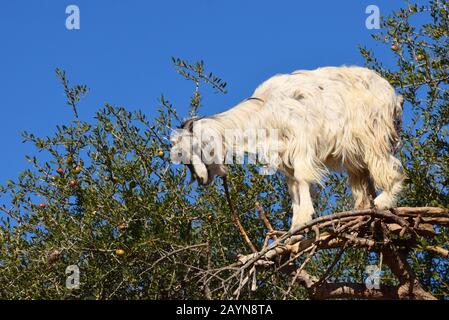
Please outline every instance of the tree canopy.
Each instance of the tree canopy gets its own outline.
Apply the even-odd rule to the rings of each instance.
[[[53,136],[39,137],[27,132],[23,133],[24,142],[33,144],[39,153],[26,157],[31,165],[16,179],[0,186],[0,299],[214,299],[228,297],[220,283],[235,270],[238,259],[252,253],[236,226],[239,222],[258,251],[276,239],[267,237],[268,229],[288,230],[290,223],[290,200],[282,174],[261,177],[253,165],[231,166],[228,178],[230,199],[234,205],[238,220],[232,213],[220,178],[207,187],[189,185],[186,167],[171,164],[169,135],[184,119],[166,97],[160,96],[157,116],[106,104],[97,111],[94,119],[83,119],[77,103],[90,91],[86,85],[72,85],[64,71],[57,69],[56,76],[60,79],[73,120],[56,128]],[[369,43],[359,49],[368,66],[383,75],[405,97],[401,157],[408,178],[400,202],[400,206],[449,208],[449,56],[449,1],[431,0],[425,6],[410,4],[382,19],[382,29],[372,38],[390,52],[392,64],[378,60]],[[380,285],[396,285],[395,272],[382,262],[383,256],[370,248],[354,246],[349,242],[343,247],[325,247],[316,254],[299,257],[291,263],[298,268],[307,259],[306,272],[317,277],[324,274],[329,283],[346,282],[365,283],[367,265],[381,266]],[[422,288],[438,299],[449,298],[448,221],[443,218],[442,223],[432,229],[431,238],[418,234],[405,259],[417,276]],[[238,298],[261,299],[306,299],[311,297],[307,286],[291,285],[291,274],[260,268],[254,281],[255,290],[238,290]],[[173,64],[180,76],[192,82],[193,93],[190,98],[190,116],[198,114],[207,105],[202,98],[203,89],[226,94],[226,82],[208,71],[202,61],[193,63],[174,57]],[[323,186],[314,188],[315,207],[321,217],[353,208],[345,174],[332,174]],[[69,265],[79,268],[79,286],[68,287],[66,282],[71,276]],[[410,240],[404,232],[394,239]],[[311,228],[304,234],[319,237]]]

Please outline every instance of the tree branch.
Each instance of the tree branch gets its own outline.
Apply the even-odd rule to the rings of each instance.
[[[225,270],[234,270],[215,290],[223,290],[227,292],[237,292],[239,297],[245,285],[253,275],[253,289],[255,289],[256,268],[272,268],[273,272],[287,273],[292,279],[284,297],[287,296],[293,283],[306,287],[311,299],[355,298],[364,299],[437,299],[423,288],[408,261],[409,256],[418,245],[417,236],[433,237],[437,234],[433,225],[445,226],[449,219],[449,211],[443,208],[423,207],[414,208],[402,207],[386,211],[380,211],[375,209],[355,210],[337,213],[320,217],[289,231],[275,239],[270,245],[248,255],[239,255],[236,263],[229,267],[216,270],[212,274],[216,275]],[[383,255],[384,264],[388,266],[399,282],[399,286],[389,286],[381,285],[379,289],[368,289],[364,283],[328,282],[328,277],[333,271],[339,259],[348,248],[360,248]],[[320,250],[340,248],[339,252],[330,265],[319,275],[310,275],[307,270],[311,257]],[[263,222],[269,231],[266,237],[273,237],[274,230],[259,204],[257,208]],[[439,254],[444,257],[448,257],[448,250],[434,246],[430,246],[425,249]],[[300,261],[306,252],[310,253],[305,259]],[[335,222],[339,225],[336,229]]]

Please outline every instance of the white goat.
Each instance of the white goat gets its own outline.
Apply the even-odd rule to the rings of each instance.
[[[290,74],[277,75],[262,83],[254,92],[251,98],[244,101],[227,111],[210,117],[188,120],[182,126],[184,132],[172,139],[173,149],[181,149],[186,153],[182,162],[188,165],[193,179],[202,184],[209,184],[215,175],[224,176],[226,172],[223,153],[215,152],[216,161],[210,165],[204,162],[201,158],[207,143],[197,137],[206,130],[215,132],[219,136],[224,137],[226,130],[275,129],[279,131],[277,154],[279,158],[279,168],[286,176],[293,209],[292,228],[311,220],[314,213],[309,187],[310,183],[320,183],[328,170],[346,170],[348,174],[356,209],[370,208],[370,196],[378,209],[386,209],[394,206],[404,178],[401,163],[393,154],[399,144],[398,129],[402,115],[402,97],[396,94],[391,85],[376,73],[368,69],[359,67],[326,67],[310,71],[297,71]],[[234,147],[228,143],[223,143],[224,152]],[[376,198],[375,189],[383,189]],[[273,150],[268,141],[264,148]],[[244,150],[249,152],[249,146],[244,142]],[[189,140],[189,146],[184,144]]]

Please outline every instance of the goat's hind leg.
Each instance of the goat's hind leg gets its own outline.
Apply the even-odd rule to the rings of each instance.
[[[402,188],[402,184],[405,177],[402,166],[399,160],[390,154],[383,158],[376,158],[368,165],[376,188],[379,188],[383,190],[374,200],[375,206],[379,209],[383,210],[393,208],[396,204],[397,197]]]
[[[362,170],[358,171],[348,171],[349,179],[349,183],[351,187],[353,199],[354,199],[354,209],[358,210],[371,208],[372,201],[376,198],[376,194],[374,184],[371,178],[368,170]]]

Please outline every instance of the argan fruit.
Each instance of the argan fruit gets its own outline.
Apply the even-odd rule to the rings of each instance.
[[[121,256],[123,256],[125,253],[126,252],[122,249],[118,249],[115,251],[116,255]]]
[[[64,174],[64,170],[61,168],[57,168],[56,171],[58,174],[63,175]]]
[[[416,60],[418,61],[422,61],[425,60],[425,56],[423,54],[419,54],[416,56]]]
[[[75,174],[79,174],[82,170],[82,167],[80,166],[76,166],[73,170],[73,171]]]
[[[73,181],[72,179],[69,183],[70,186],[73,187],[77,186],[79,183],[79,181],[75,179]]]
[[[112,131],[113,128],[111,124],[106,124],[104,128],[106,132],[108,132]]]
[[[163,150],[159,150],[158,152],[158,156],[162,158],[164,155],[164,154]]]
[[[74,160],[72,156],[68,156],[66,159],[66,163],[70,165],[71,164],[75,161]]]
[[[398,45],[394,44],[391,46],[391,50],[396,51],[400,50],[399,49]]]
[[[122,231],[126,230],[128,226],[127,223],[123,222],[125,223],[121,223],[118,227],[119,230]]]
[[[53,264],[54,263],[60,258],[61,253],[62,252],[58,250],[54,250],[54,251],[50,253],[47,259],[47,261],[49,264]]]
[[[46,204],[45,203],[41,203],[37,206],[39,206],[39,208],[45,208],[46,206]]]

